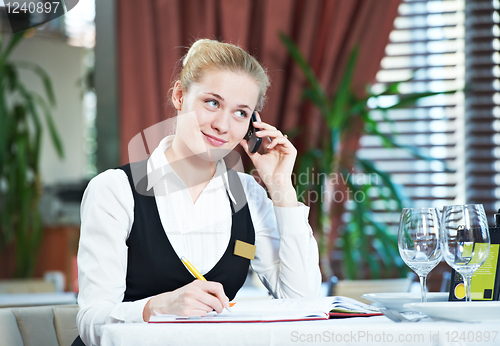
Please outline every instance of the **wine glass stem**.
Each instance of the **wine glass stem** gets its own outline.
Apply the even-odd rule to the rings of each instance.
[[[421,288],[421,301],[423,302],[427,302],[426,293],[426,276],[428,275],[419,275],[420,282]]]
[[[467,302],[471,302],[472,301],[471,296],[471,276],[464,276],[464,283],[465,287],[466,299]]]

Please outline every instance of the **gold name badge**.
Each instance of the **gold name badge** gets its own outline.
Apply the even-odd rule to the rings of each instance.
[[[256,257],[255,256],[256,246],[239,240],[236,240],[234,251],[234,254],[238,256],[252,260]]]

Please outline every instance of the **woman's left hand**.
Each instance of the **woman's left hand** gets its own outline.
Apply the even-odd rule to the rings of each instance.
[[[243,139],[240,144],[249,156],[270,193],[275,205],[288,206],[297,206],[297,201],[295,191],[293,187],[291,177],[297,154],[297,150],[284,134],[275,127],[261,121],[260,116],[256,111],[257,117],[259,121],[254,123],[254,126],[261,130],[256,132],[257,137],[262,138],[262,145],[265,149],[264,155],[257,152],[253,154],[249,152],[247,140]],[[280,195],[282,200],[278,201],[272,195]]]

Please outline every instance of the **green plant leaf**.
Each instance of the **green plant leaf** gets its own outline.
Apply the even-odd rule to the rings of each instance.
[[[25,181],[27,176],[28,168],[28,164],[27,160],[29,156],[28,155],[28,134],[26,131],[22,131],[16,136],[15,147],[16,154],[15,157],[17,161],[17,173],[20,180],[18,181]],[[25,116],[25,110],[23,106],[19,106],[15,108],[16,116],[23,117]],[[21,189],[24,187],[21,183],[17,186]]]
[[[51,140],[56,151],[59,157],[62,158],[64,157],[64,151],[63,146],[54,122],[50,109],[42,97],[38,95],[36,95],[37,100],[43,111],[45,118],[46,123],[48,128]]]
[[[303,92],[302,94],[302,98],[305,99],[310,100],[313,104],[317,106],[320,111],[321,115],[327,120],[327,119],[326,115],[330,112],[327,104],[325,104],[324,99],[322,99],[323,96],[319,94],[316,90],[310,88],[306,88]]]
[[[310,174],[312,169],[317,166],[316,162],[319,156],[321,156],[321,152],[317,149],[313,149],[306,152],[299,158],[296,173],[295,185],[297,186],[298,190],[298,194],[299,198],[302,198],[304,192],[310,189],[314,189]],[[306,202],[303,199],[302,202]]]
[[[353,250],[355,247],[352,239],[352,235],[349,229],[351,227],[346,227],[342,233],[341,231],[342,247],[341,245],[342,253],[343,265],[347,279],[355,279],[358,277],[358,273],[357,268],[358,266],[354,257],[355,253]]]
[[[401,258],[399,253],[397,237],[396,235],[393,235],[387,232],[386,227],[377,222],[372,219],[370,221],[374,226],[381,243],[386,250],[387,254],[391,257],[392,261],[389,262],[398,270],[400,277],[404,277],[408,272],[408,268]],[[392,267],[389,268],[392,269]]]
[[[24,101],[24,103],[20,106],[25,109],[24,116],[29,116],[33,123],[33,132],[34,142],[31,147],[32,147],[34,151],[39,153],[41,146],[41,136],[42,130],[41,123],[39,117],[36,103],[33,97],[33,93],[28,92],[24,85],[18,81],[16,85],[16,88]],[[32,167],[38,167],[39,159],[39,154],[32,155],[28,154]]]
[[[2,65],[6,62],[13,50],[21,41],[23,37],[23,32],[19,32],[12,35],[11,38],[6,47],[5,50],[2,51],[0,55],[0,69],[2,69]]]
[[[457,92],[457,90],[450,90],[452,91],[438,92],[428,92],[408,94],[400,94],[398,102],[391,106],[387,107],[378,107],[374,109],[382,109],[387,110],[394,109],[398,109],[410,106],[414,104],[418,101],[426,97],[435,96],[445,94],[452,94]]]
[[[353,97],[351,103],[352,101],[352,105],[349,113],[352,115],[353,114],[359,114],[363,119],[369,114],[368,109],[367,103],[369,98],[357,99]]]
[[[55,95],[53,89],[52,83],[49,76],[45,70],[38,65],[30,62],[22,61],[18,61],[14,63],[20,68],[28,69],[32,71],[39,76],[42,81],[45,93],[48,100],[51,106],[54,107],[56,106],[56,102]]]
[[[392,95],[398,95],[400,94],[399,87],[401,83],[402,82],[397,82],[393,83],[387,84],[384,91],[378,94],[377,94],[373,96]]]
[[[348,107],[353,98],[352,91],[352,81],[356,64],[359,49],[360,48],[356,45],[349,55],[346,65],[332,102],[332,108],[330,113],[328,116],[328,122],[331,128],[336,128],[347,121],[346,120],[351,114]]]
[[[382,185],[388,187],[391,192],[392,196],[397,203],[401,209],[404,205],[408,206],[411,205],[411,201],[407,198],[402,188],[399,184],[394,183],[391,178],[388,174],[382,171],[377,169],[371,161],[357,158],[357,160],[363,168],[365,172],[370,173],[376,173],[382,180]]]
[[[7,110],[0,108],[0,176],[5,176],[1,173],[5,169],[7,162],[6,163],[9,149],[10,137],[12,133],[12,129],[13,125],[11,117],[7,116]]]
[[[398,144],[394,127],[391,134],[380,132],[380,120],[374,119],[374,113],[368,106],[371,97],[397,95],[397,101],[391,107],[375,107],[373,111],[378,111],[384,119],[385,123],[392,124],[387,111],[411,105],[425,97],[453,92],[438,93],[432,92],[401,95],[399,91],[400,83],[391,83],[381,92],[375,93],[367,86],[366,95],[358,96],[354,93],[352,85],[359,49],[357,45],[350,53],[336,91],[330,99],[313,70],[291,39],[281,34],[280,37],[291,56],[303,73],[309,85],[302,93],[303,99],[310,101],[320,112],[324,118],[328,128],[321,132],[321,136],[318,140],[321,156],[317,157],[309,151],[299,156],[297,172],[302,172],[308,167],[315,167],[318,173],[349,173],[353,167],[342,167],[343,162],[338,161],[339,150],[352,127],[355,119],[364,123],[363,131],[378,138],[384,147],[405,150],[416,159],[436,160],[425,155],[415,147]],[[395,183],[388,174],[376,168],[372,161],[355,157],[355,168],[366,174],[376,174],[381,183],[366,185],[355,185],[350,177],[348,183],[353,192],[362,192],[368,197],[362,201],[347,205],[350,213],[350,220],[342,225],[339,244],[343,254],[343,268],[347,277],[358,278],[359,269],[367,269],[375,278],[392,271],[389,265],[392,261],[400,273],[404,273],[393,236],[387,232],[389,226],[373,221],[375,204],[372,200],[373,196],[378,196],[377,204],[382,202],[386,210],[390,211],[403,206],[411,206],[411,202],[400,185]],[[318,225],[322,225],[329,216],[323,212],[323,201],[318,201]],[[319,186],[299,186],[297,191],[313,190]],[[333,248],[333,244],[327,244],[329,248]]]
[[[366,229],[367,225],[365,215],[366,214],[371,212],[369,198],[364,198],[360,200],[355,200],[355,206],[353,211],[354,215],[352,223],[355,224],[357,240],[359,245],[359,256],[364,264],[369,268],[370,273],[373,278],[380,278],[380,266],[376,258],[373,254],[374,253],[371,241],[371,237],[367,235]],[[359,187],[353,183],[351,174],[346,185],[351,189],[353,196],[356,196],[358,192],[362,192],[364,196],[368,196],[367,191],[367,187],[363,186]]]
[[[40,243],[42,230],[41,215],[37,209],[40,198],[41,188],[39,173],[39,160],[43,127],[38,112],[43,111],[48,130],[57,152],[63,156],[62,144],[58,135],[52,118],[51,107],[55,105],[55,97],[49,76],[44,70],[35,64],[24,62],[15,63],[9,60],[10,54],[22,39],[22,32],[13,35],[5,47],[0,44],[0,207],[0,247],[14,241],[16,250],[16,276],[23,277],[32,275],[35,263],[37,249]],[[45,98],[29,89],[23,84],[18,72],[19,68],[30,69],[42,82]]]
[[[298,48],[292,40],[285,34],[281,32],[279,36],[281,40],[294,60],[297,64],[304,74],[317,98],[324,101],[322,103],[323,105],[327,104],[327,96],[323,88],[316,77],[315,74]]]
[[[5,79],[6,87],[11,91],[13,91],[18,81],[18,74],[14,66],[13,65],[9,63],[5,63],[4,66],[4,71],[3,75]]]

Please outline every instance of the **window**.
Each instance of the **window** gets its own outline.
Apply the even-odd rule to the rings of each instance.
[[[365,135],[361,141],[360,157],[373,159],[378,168],[391,174],[395,182],[404,185],[406,193],[413,201],[415,207],[435,206],[439,208],[444,205],[470,203],[483,203],[489,217],[500,205],[500,148],[496,147],[500,140],[500,118],[499,69],[498,65],[499,55],[498,0],[480,1],[450,0],[438,1],[416,0],[402,0],[386,52],[374,88],[381,89],[389,83],[400,82],[400,92],[404,94],[429,91],[438,92],[461,90],[466,86],[466,92],[460,91],[421,99],[415,106],[405,109],[387,111],[386,118],[380,113],[373,113],[384,132],[397,134],[398,143],[415,148],[428,159],[417,159],[407,151],[400,149],[386,149],[378,139]],[[394,103],[394,96],[384,96],[371,101],[373,105],[386,106]],[[398,222],[399,215],[387,215],[380,206],[379,220],[391,223]]]
[[[467,203],[482,203],[491,223],[493,214],[500,206],[500,106],[499,55],[500,45],[499,41],[500,33],[499,24],[500,20],[499,16],[500,0],[480,1],[467,1],[466,10],[466,30],[465,34],[466,44],[466,71],[465,76],[466,84],[471,90],[466,92],[465,115],[465,179],[466,199]]]

